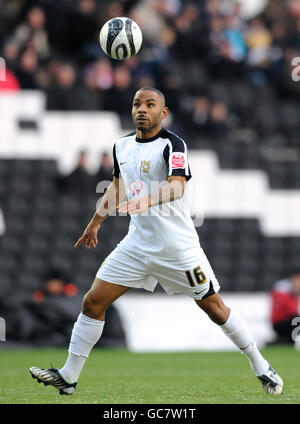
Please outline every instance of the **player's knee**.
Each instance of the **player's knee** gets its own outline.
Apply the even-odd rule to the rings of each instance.
[[[107,307],[105,300],[100,297],[95,295],[96,294],[91,291],[90,291],[84,296],[82,304],[82,313],[92,318],[96,318],[96,319],[103,314],[104,314]]]
[[[212,321],[219,325],[220,325],[224,324],[227,320],[229,316],[230,310],[223,302],[221,298],[218,296],[210,296],[205,299],[201,301],[197,301],[198,306],[207,314]]]

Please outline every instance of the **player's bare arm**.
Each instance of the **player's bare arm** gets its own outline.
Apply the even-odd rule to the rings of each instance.
[[[93,217],[82,235],[75,244],[74,247],[76,248],[82,243],[88,248],[92,247],[95,248],[98,243],[98,239],[97,235],[101,225],[104,220],[115,211],[119,203],[124,199],[125,195],[125,191],[124,187],[123,180],[115,177],[113,177],[113,181],[108,187],[104,194],[99,206]]]
[[[128,201],[122,203],[117,207],[118,212],[131,214],[137,214],[142,213],[148,209],[149,207],[179,199],[183,196],[186,182],[186,177],[182,176],[171,176],[167,178],[168,184],[161,188],[157,191],[147,196],[141,198],[135,199],[134,198]]]

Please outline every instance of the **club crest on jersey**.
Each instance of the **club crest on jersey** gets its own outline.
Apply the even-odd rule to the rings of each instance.
[[[140,170],[140,172],[149,173],[150,171],[150,161],[141,161]]]
[[[184,169],[185,167],[185,158],[184,153],[181,152],[177,152],[172,154],[171,162],[172,164],[172,169]]]
[[[138,196],[143,187],[143,182],[141,181],[132,181],[129,185],[129,189],[134,197],[137,193]]]

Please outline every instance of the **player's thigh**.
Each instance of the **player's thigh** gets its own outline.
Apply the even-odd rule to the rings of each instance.
[[[134,250],[130,249],[124,249],[120,243],[106,258],[101,265],[96,275],[98,279],[121,286],[136,288],[143,288],[152,292],[158,282],[149,276],[146,265],[147,261],[145,257]]]
[[[218,282],[204,252],[201,248],[188,250],[182,254],[182,256],[176,259],[169,258],[168,260],[160,259],[155,260],[150,266],[151,266],[152,275],[157,279],[168,294],[179,293],[184,293],[198,300],[203,299],[218,292],[220,287]]]
[[[87,293],[84,298],[84,304],[97,305],[102,305],[103,307],[107,307],[110,305],[123,294],[129,290],[129,287],[127,287],[107,282],[103,280],[96,277],[90,289]]]

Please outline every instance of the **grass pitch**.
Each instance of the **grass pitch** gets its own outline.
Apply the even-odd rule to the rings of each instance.
[[[60,396],[55,388],[41,384],[31,378],[28,370],[30,366],[50,367],[50,360],[56,368],[63,367],[67,353],[64,349],[16,350],[0,350],[0,404],[7,404],[285,404],[300,403],[299,393],[300,389],[300,364],[299,353],[291,347],[270,347],[262,351],[266,358],[284,379],[284,394],[277,396],[267,395],[250,368],[247,358],[237,352],[202,352],[180,353],[133,353],[123,350],[94,349],[85,365],[76,391],[73,396]]]

